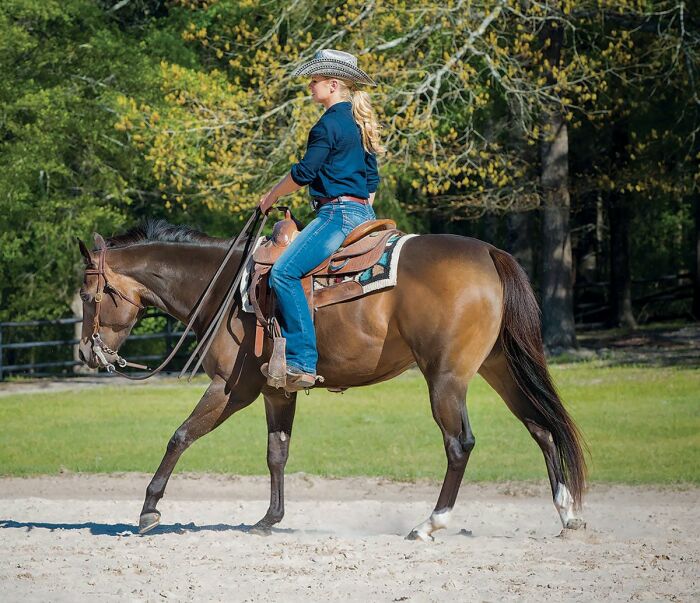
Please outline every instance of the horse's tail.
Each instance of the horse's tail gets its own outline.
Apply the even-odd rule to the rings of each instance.
[[[547,366],[541,332],[541,320],[540,309],[527,276],[523,269],[511,255],[493,247],[490,254],[502,282],[504,295],[504,309],[500,337],[510,374],[534,408],[538,418],[537,422],[544,421],[541,426],[551,433],[558,452],[562,475],[557,477],[569,489],[576,507],[580,506],[586,478],[586,465],[583,449],[583,439],[577,427],[565,408],[552,381]]]

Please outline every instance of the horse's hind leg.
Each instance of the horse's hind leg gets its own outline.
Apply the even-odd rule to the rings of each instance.
[[[291,434],[296,404],[296,393],[291,394],[289,398],[282,392],[264,392],[268,434],[267,460],[271,481],[271,494],[269,507],[266,514],[253,528],[255,533],[269,534],[272,526],[281,521],[284,515],[284,470],[288,457]]]
[[[521,420],[542,451],[545,461],[555,507],[559,514],[564,528],[577,529],[585,526],[585,522],[576,514],[572,495],[565,484],[566,480],[560,459],[559,452],[551,432],[545,426],[546,422],[529,401],[510,373],[504,354],[497,348],[480,369],[479,372],[504,400],[509,408],[517,418]]]
[[[168,443],[166,452],[157,470],[147,488],[144,504],[140,515],[139,532],[142,534],[156,527],[160,521],[160,514],[156,507],[158,502],[163,496],[168,480],[180,457],[192,443],[218,426],[234,413],[247,406],[255,400],[259,392],[252,390],[244,393],[234,390],[226,392],[226,381],[216,376],[191,414],[176,431]]]
[[[557,450],[551,432],[532,420],[524,419],[524,424],[541,449],[546,463],[555,506],[560,516],[563,528],[574,529],[585,527],[585,523],[574,511],[573,499],[562,478],[563,473]]]
[[[430,517],[412,531],[406,538],[413,540],[430,540],[434,531],[447,527],[450,514],[456,500],[470,454],[475,444],[475,439],[471,430],[466,409],[466,397],[467,387],[466,382],[450,372],[443,372],[427,376],[433,416],[442,432],[447,459],[447,470],[437,503]]]

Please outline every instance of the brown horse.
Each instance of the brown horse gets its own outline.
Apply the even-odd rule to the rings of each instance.
[[[315,317],[319,356],[318,373],[325,377],[324,388],[357,387],[385,381],[417,365],[427,381],[433,417],[441,430],[448,463],[445,478],[432,515],[409,534],[409,539],[431,539],[433,531],[446,527],[475,441],[468,418],[466,399],[468,384],[477,372],[496,390],[543,451],[554,501],[565,529],[584,526],[578,516],[586,471],[580,434],[558,396],[547,369],[540,332],[539,308],[525,273],[511,255],[479,240],[451,235],[423,235],[407,240],[400,255],[397,286],[348,302],[319,309]],[[253,528],[265,533],[284,516],[284,468],[287,460],[297,397],[269,387],[259,369],[271,352],[268,342],[260,359],[253,354],[255,316],[241,311],[239,297],[205,357],[202,365],[212,381],[199,403],[170,439],[165,455],[147,488],[139,525],[142,534],[159,524],[160,514],[156,508],[178,459],[191,444],[263,394],[268,428],[267,460],[271,478],[271,497],[268,512]],[[107,240],[104,271],[108,285],[101,303],[100,337],[113,351],[117,351],[146,307],[154,306],[185,323],[232,242],[157,221]],[[98,366],[91,339],[97,284],[94,268],[98,255],[79,243],[88,269],[81,289],[84,315],[80,357],[91,367]],[[242,245],[210,296],[193,329],[200,337],[220,302],[240,260]]]

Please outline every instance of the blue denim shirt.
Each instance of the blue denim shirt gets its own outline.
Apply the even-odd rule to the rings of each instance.
[[[368,198],[370,193],[375,192],[379,183],[376,156],[364,149],[358,124],[353,119],[351,101],[338,102],[327,109],[309,133],[306,152],[302,160],[291,167],[291,178],[300,186],[309,185],[309,191],[312,197],[336,197],[342,195],[350,195],[362,198]]]

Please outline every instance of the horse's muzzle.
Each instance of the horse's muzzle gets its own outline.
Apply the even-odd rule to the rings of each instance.
[[[90,368],[94,369],[99,367],[99,364],[95,355],[92,349],[92,342],[88,339],[86,340],[81,340],[79,344],[79,356],[80,360],[86,364]]]

